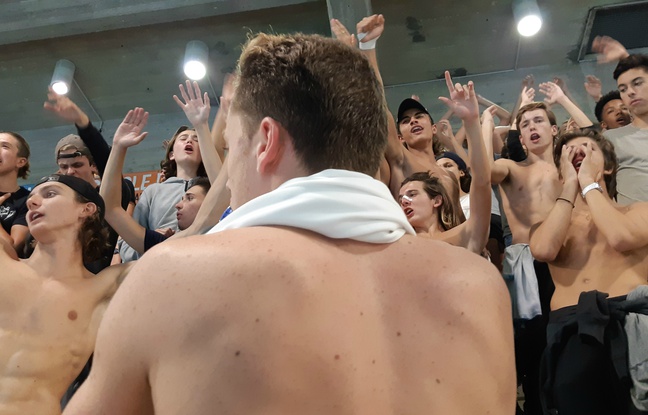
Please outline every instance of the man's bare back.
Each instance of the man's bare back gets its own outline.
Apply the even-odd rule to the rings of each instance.
[[[517,162],[506,159],[499,159],[494,164],[505,166],[509,173],[505,180],[500,183],[502,189],[501,196],[503,205],[513,238],[513,244],[522,243],[529,244],[529,233],[532,225],[541,221],[547,216],[560,192],[561,186],[557,170],[554,164],[541,160]]]
[[[257,227],[224,232],[163,244],[144,256],[111,304],[101,328],[93,371],[68,413],[109,413],[132,414],[166,414],[243,413],[363,413],[382,414],[405,413],[513,413],[515,388],[509,298],[498,273],[481,258],[443,243],[407,236],[392,244],[370,244],[346,240],[333,240],[308,232],[285,228]],[[193,262],[189,274],[186,261]]]
[[[86,278],[57,279],[40,277],[28,264],[1,257],[2,276],[0,283],[0,358],[3,367],[0,376],[0,414],[60,414],[60,398],[81,370],[93,351],[98,327],[109,297],[115,292],[118,269],[114,268],[95,276],[86,271]]]

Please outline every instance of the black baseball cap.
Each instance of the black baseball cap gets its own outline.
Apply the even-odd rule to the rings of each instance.
[[[103,199],[95,188],[91,184],[84,180],[73,176],[57,174],[52,174],[42,178],[33,188],[33,189],[47,182],[59,182],[71,188],[77,193],[96,205],[100,215],[100,217],[103,221],[105,210],[105,204]]]
[[[427,109],[418,101],[414,99],[410,98],[405,98],[407,99],[403,100],[399,106],[397,116],[397,124],[399,124],[403,118],[403,114],[408,110],[412,109],[416,109],[430,115]],[[433,118],[430,116],[431,120]]]

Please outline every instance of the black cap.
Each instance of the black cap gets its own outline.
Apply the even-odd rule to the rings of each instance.
[[[397,124],[399,124],[403,117],[404,112],[411,109],[416,109],[421,111],[429,115],[430,115],[426,108],[417,100],[410,98],[406,98],[408,99],[403,100],[399,106],[397,116]]]
[[[462,171],[467,172],[467,166],[463,159],[457,154],[453,152],[445,152],[438,154],[435,158],[437,161],[443,158],[447,158],[453,160],[457,165],[459,170]]]
[[[84,180],[73,176],[56,174],[52,174],[44,177],[33,187],[33,189],[47,182],[59,182],[69,187],[83,197],[96,205],[100,215],[100,217],[103,221],[105,210],[105,204],[102,198],[96,189],[91,184]]]

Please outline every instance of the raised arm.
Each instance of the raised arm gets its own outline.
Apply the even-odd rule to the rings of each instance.
[[[67,96],[56,94],[50,87],[48,94],[48,102],[44,102],[44,108],[51,112],[64,121],[72,123],[76,126],[78,134],[92,155],[100,176],[103,176],[110,151],[110,147],[101,134],[92,124],[88,116],[71,100]]]
[[[569,114],[580,128],[592,127],[593,123],[581,109],[568,98],[560,87],[555,82],[546,82],[539,85],[540,92],[542,92],[546,97],[544,101],[549,105],[552,105],[556,103],[562,106]]]
[[[469,163],[468,155],[464,149],[456,139],[453,133],[451,123],[447,120],[440,120],[437,124],[437,136],[442,145],[450,151],[455,153],[463,160],[465,160]],[[470,164],[467,165],[470,167]]]
[[[590,209],[592,219],[599,230],[614,249],[620,252],[630,251],[648,245],[648,203],[642,202],[633,204],[623,210],[619,210],[610,198],[597,191],[589,191],[586,195],[585,199]],[[585,155],[578,174],[578,180],[581,190],[593,183],[598,183],[604,172],[595,170],[592,160],[593,145],[590,141],[585,148]]]
[[[446,232],[451,236],[455,236],[453,245],[462,246],[480,255],[487,243],[490,223],[491,197],[490,176],[490,165],[483,142],[479,117],[479,108],[472,81],[467,85],[453,84],[448,71],[446,71],[445,76],[450,98],[439,97],[463,121],[468,141],[472,180],[470,190],[470,217],[466,222]]]
[[[579,185],[576,171],[572,163],[575,155],[575,147],[563,146],[560,161],[560,173],[563,183],[563,188],[553,207],[544,221],[533,225],[530,231],[530,248],[533,255],[538,261],[549,262],[555,260],[563,246],[571,221],[572,213],[578,192]]]
[[[511,113],[488,99],[478,94],[478,103],[483,106],[488,107],[493,107],[492,111],[493,115],[498,117],[500,121],[500,125],[510,125],[511,119]]]
[[[105,219],[111,226],[124,240],[129,245],[139,253],[143,255],[146,229],[121,208],[122,172],[128,147],[136,145],[144,139],[147,133],[142,131],[148,119],[148,113],[141,108],[137,108],[129,111],[115,133],[113,141],[113,147],[110,153],[100,188],[100,194],[104,200],[106,208]]]
[[[234,91],[234,83],[236,79],[236,76],[232,74],[228,74],[225,78],[222,94],[220,98],[220,105],[212,127],[211,134],[212,140],[218,154],[222,162],[225,163],[225,150],[227,147],[224,136],[227,116]]]
[[[598,58],[598,63],[605,63],[616,62],[629,56],[629,54],[625,47],[619,41],[607,36],[597,36],[593,41],[592,46],[592,50],[598,53],[597,60]]]
[[[223,165],[222,161],[211,139],[211,133],[209,126],[210,101],[207,92],[202,95],[198,83],[194,81],[193,84],[188,79],[186,82],[186,91],[182,84],[179,85],[180,92],[184,102],[175,95],[172,97],[175,101],[185,113],[188,119],[195,128],[198,138],[203,163],[207,172],[210,183],[214,182]]]
[[[588,95],[596,102],[600,100],[602,96],[602,84],[600,80],[596,76],[592,75],[587,75],[585,79],[584,87]]]

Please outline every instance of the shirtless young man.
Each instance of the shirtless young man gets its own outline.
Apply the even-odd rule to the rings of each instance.
[[[451,99],[443,98],[444,102],[461,118],[469,141],[470,153],[470,162],[475,176],[470,188],[471,208],[472,213],[467,221],[459,224],[454,220],[448,223],[448,217],[457,217],[445,187],[440,184],[440,180],[426,172],[416,173],[405,179],[399,192],[398,200],[410,223],[419,235],[445,241],[456,246],[461,246],[480,255],[486,246],[490,221],[491,194],[490,177],[490,165],[483,142],[479,117],[479,106],[472,81],[463,86],[459,84],[453,85],[449,72],[445,71],[445,78]]]
[[[513,245],[506,247],[502,273],[508,279],[511,292],[515,299],[513,304],[514,316],[523,319],[524,323],[518,323],[516,327],[516,368],[525,393],[525,414],[541,414],[538,390],[540,359],[545,346],[546,316],[540,316],[548,313],[548,303],[552,290],[552,284],[546,265],[533,260],[528,246],[530,229],[532,225],[544,219],[553,205],[561,189],[557,170],[553,162],[553,142],[558,129],[554,115],[544,103],[534,102],[521,107],[516,116],[516,122],[522,144],[526,146],[528,155],[525,161],[518,162],[507,159],[497,159],[491,166],[491,174],[492,184],[500,184],[502,204],[513,236]],[[521,297],[520,293],[534,293],[528,297]],[[489,150],[488,140],[484,142]]]
[[[367,61],[355,50],[336,40],[310,35],[259,35],[247,43],[239,62],[239,78],[227,122],[229,183],[233,212],[216,227],[217,233],[167,242],[152,249],[134,267],[135,272],[116,296],[100,329],[95,364],[89,378],[68,407],[65,414],[147,414],[264,413],[471,414],[477,412],[512,413],[516,401],[509,299],[498,273],[474,255],[441,242],[416,237],[386,186],[371,177],[377,169],[388,138],[382,91]]]
[[[608,309],[611,322],[616,319],[611,311],[620,298],[648,281],[648,203],[639,202],[628,206],[622,206],[613,201],[615,176],[618,165],[613,145],[599,134],[592,132],[566,134],[556,145],[555,158],[564,182],[562,191],[545,220],[535,226],[531,234],[531,248],[535,257],[548,262],[556,288],[551,304],[550,322],[548,327],[549,375],[555,381],[547,391],[550,408],[556,408],[560,414],[625,414],[629,413],[630,395],[626,385],[624,394],[617,396],[620,385],[608,351],[603,344],[609,346],[612,327],[596,313],[588,321],[597,320],[595,327],[606,333],[600,340],[600,344],[586,335],[597,331],[582,325],[593,309],[606,314]],[[580,320],[579,335],[568,335],[576,320]],[[648,310],[648,296],[644,302]]]
[[[60,413],[60,401],[67,388],[79,373],[93,351],[97,330],[105,308],[125,273],[125,267],[107,269],[96,276],[84,268],[83,261],[99,256],[106,241],[107,232],[101,222],[103,202],[94,188],[84,180],[71,176],[51,175],[43,179],[32,191],[27,201],[29,212],[27,216],[29,230],[38,243],[31,257],[23,261],[18,261],[6,241],[0,250],[0,268],[3,274],[0,283],[0,415],[31,414],[47,415]]]

